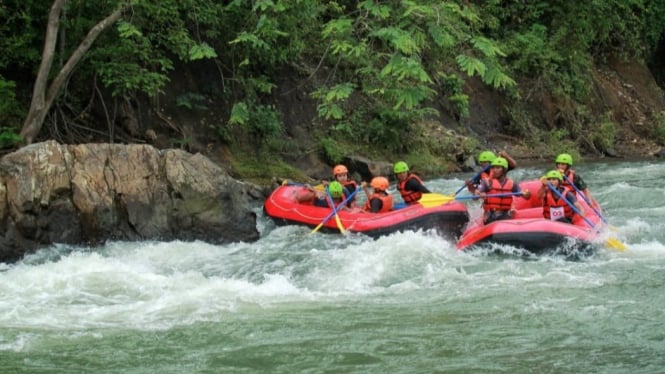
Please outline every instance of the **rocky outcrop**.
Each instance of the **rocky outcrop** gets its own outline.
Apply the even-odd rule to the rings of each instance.
[[[204,156],[171,149],[161,151],[147,145],[124,145],[102,144],[63,145],[51,141],[28,146],[3,157],[0,163],[0,229],[3,235],[0,239],[0,261],[16,260],[28,252],[53,243],[96,245],[107,240],[202,240],[213,243],[257,240],[259,235],[256,226],[256,217],[250,206],[252,196],[261,196],[254,186],[233,179],[222,169]]]

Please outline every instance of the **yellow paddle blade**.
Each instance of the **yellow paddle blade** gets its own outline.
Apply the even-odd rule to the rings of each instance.
[[[319,223],[310,233],[310,234],[314,234],[315,233],[322,227],[325,222],[324,220],[323,222]]]
[[[627,248],[624,243],[623,243],[619,240],[617,238],[611,237],[605,241],[605,245],[610,248],[613,249],[620,251],[625,251]]]
[[[448,203],[456,199],[454,195],[445,195],[434,193],[424,193],[421,198],[418,202],[425,207],[434,207]]]
[[[338,214],[336,212],[335,217],[335,219],[340,232],[340,233],[344,234],[345,233],[345,229],[340,219]]]

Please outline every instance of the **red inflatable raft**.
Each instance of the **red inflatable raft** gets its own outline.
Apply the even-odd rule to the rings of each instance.
[[[388,212],[383,213],[353,212],[342,210],[338,212],[343,227],[348,231],[362,233],[375,237],[402,230],[435,229],[444,236],[454,239],[458,238],[469,219],[468,211],[464,204],[455,201],[434,206],[424,206],[420,204],[414,204]],[[315,227],[323,221],[332,211],[331,209],[318,207],[308,204],[295,202],[294,194],[304,187],[300,186],[282,185],[272,192],[265,202],[263,208],[266,215],[270,217],[279,225],[300,224]],[[333,216],[324,225],[322,229],[331,232],[340,232]]]
[[[542,184],[539,180],[520,182],[521,190],[527,189],[533,194],[529,200],[515,196],[513,204],[515,210],[514,219],[497,221],[483,226],[482,217],[475,219],[470,223],[457,243],[457,249],[464,250],[488,244],[510,245],[517,248],[521,248],[537,254],[560,249],[577,250],[587,250],[595,248],[599,234],[597,229],[591,228],[590,222],[596,228],[601,228],[601,219],[581,196],[577,196],[579,202],[584,209],[588,222],[576,213],[572,224],[557,222],[542,218],[542,201],[537,198],[536,193]],[[595,207],[600,213],[600,207]]]

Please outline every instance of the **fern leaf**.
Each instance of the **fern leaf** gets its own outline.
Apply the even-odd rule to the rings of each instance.
[[[474,47],[482,52],[485,56],[489,57],[493,57],[497,55],[502,57],[506,56],[504,52],[497,46],[495,42],[491,40],[481,36],[476,36],[471,41]]]
[[[456,61],[459,67],[470,76],[477,75],[481,76],[485,75],[487,68],[483,62],[476,58],[464,55],[459,55],[456,57]]]
[[[235,103],[232,109],[230,117],[228,121],[229,124],[238,124],[242,125],[248,122],[250,117],[248,107],[246,103],[242,102],[237,102],[239,103]]]
[[[386,5],[374,3],[376,2],[372,0],[367,0],[359,3],[358,6],[359,9],[364,9],[368,11],[368,13],[377,18],[382,20],[390,18],[390,8]]]

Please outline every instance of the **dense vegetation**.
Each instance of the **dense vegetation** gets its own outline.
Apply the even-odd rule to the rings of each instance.
[[[414,0],[390,1],[254,0],[101,0],[4,0],[0,5],[0,136],[0,147],[11,148],[29,141],[54,138],[67,143],[94,140],[117,142],[141,141],[141,133],[122,132],[116,125],[121,108],[138,108],[159,98],[168,83],[184,69],[213,71],[205,85],[177,94],[178,107],[201,112],[221,109],[220,120],[208,125],[222,144],[247,137],[260,147],[277,148],[284,131],[280,110],[270,98],[285,73],[297,77],[317,105],[319,133],[314,135],[330,158],[338,158],[345,142],[375,143],[390,152],[406,152],[418,138],[404,136],[415,122],[440,116],[442,110],[462,123],[469,114],[469,97],[462,88],[465,80],[475,76],[507,98],[511,135],[536,139],[544,136],[585,147],[610,147],[615,127],[609,118],[594,118],[585,107],[590,88],[590,68],[608,58],[641,58],[650,64],[658,77],[664,67],[656,58],[665,41],[665,0],[524,1],[520,0],[452,1]],[[576,115],[555,129],[539,129],[522,113],[525,99],[520,82],[537,79],[539,88],[573,104]],[[34,116],[37,75],[48,39],[49,10],[58,3],[63,7],[57,17],[52,64],[46,67],[41,91],[44,117]],[[573,140],[582,124],[602,134],[598,139]],[[187,136],[173,129],[173,144],[187,144]],[[661,136],[665,135],[665,120],[661,118]],[[98,33],[90,38],[96,24]],[[80,59],[71,59],[79,51]],[[106,18],[111,24],[99,23]]]

